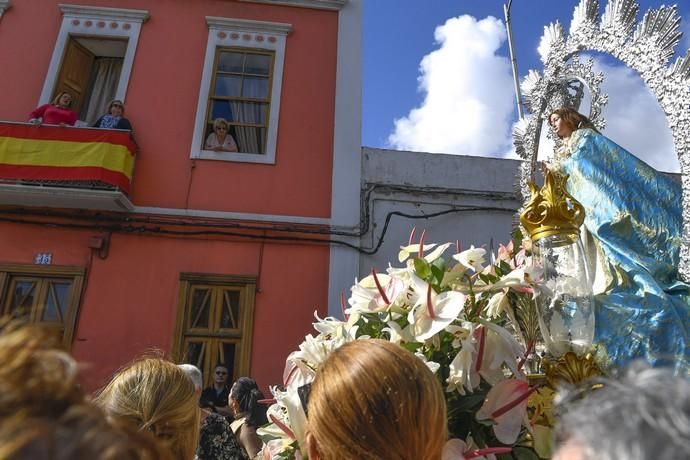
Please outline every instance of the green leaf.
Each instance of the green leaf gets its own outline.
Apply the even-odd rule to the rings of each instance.
[[[443,279],[445,272],[443,269],[433,264],[430,266],[434,280],[433,284],[437,285],[441,285],[440,284]]]
[[[414,258],[414,264],[415,270],[418,276],[424,280],[428,280],[432,273],[430,265],[422,258]]]

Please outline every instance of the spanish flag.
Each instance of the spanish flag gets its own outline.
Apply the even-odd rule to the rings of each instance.
[[[129,192],[137,147],[128,131],[48,126],[44,125],[38,126],[21,123],[11,123],[1,122],[0,127],[0,179],[100,182],[118,188],[125,193]]]

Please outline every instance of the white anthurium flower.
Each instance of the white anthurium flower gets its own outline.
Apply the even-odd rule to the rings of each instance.
[[[389,341],[398,345],[402,343],[409,343],[414,341],[414,337],[410,333],[408,325],[403,329],[397,322],[393,321],[387,321],[388,327],[383,328],[381,332],[387,332],[389,335]]]
[[[352,294],[348,302],[350,308],[344,311],[347,314],[355,314],[381,312],[388,310],[389,306],[397,300],[397,298],[407,290],[407,284],[404,280],[384,274],[377,274],[371,274],[355,284],[351,289]]]
[[[495,294],[490,298],[486,308],[486,313],[489,318],[496,318],[500,316],[502,312],[506,312],[510,309],[510,305],[507,292],[503,290]]]
[[[410,244],[406,246],[401,246],[400,251],[398,255],[398,259],[401,263],[406,261],[409,257],[413,255],[413,254],[418,255],[420,251],[420,248],[426,250],[435,248],[437,246],[434,242],[430,244],[425,244],[423,247],[419,244]]]
[[[431,286],[427,284],[427,292],[426,299],[418,299],[415,305],[408,315],[408,319],[411,333],[418,341],[425,341],[444,329],[451,323],[459,317],[465,304],[466,296],[460,292],[454,291],[448,291],[440,294],[436,294]]]
[[[429,263],[431,263],[443,255],[444,252],[450,247],[452,243],[447,243],[440,245],[433,243],[430,244],[425,244],[422,248],[420,244],[413,244],[402,247],[398,255],[399,262],[404,262],[413,255],[419,255],[420,249],[421,248],[423,252],[434,249],[432,251],[422,257]]]
[[[480,273],[483,269],[483,265],[485,262],[485,258],[486,250],[482,248],[476,248],[473,246],[469,247],[471,248],[454,255],[453,254],[453,258],[465,267],[472,270],[476,273]]]
[[[462,344],[462,341],[467,339],[471,332],[471,328],[467,328],[459,326],[454,325],[450,325],[446,327],[446,331],[452,334],[454,337],[452,344],[453,348],[460,348]]]
[[[425,363],[425,364],[433,374],[437,374],[436,373],[440,368],[440,364],[433,361],[429,361],[422,353],[417,352],[415,355],[416,356]]]

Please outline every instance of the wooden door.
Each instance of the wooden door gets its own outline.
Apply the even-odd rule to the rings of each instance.
[[[77,42],[74,38],[70,37],[68,41],[53,95],[53,98],[62,91],[68,91],[73,97],[71,109],[80,114],[86,95],[95,57],[93,53]]]

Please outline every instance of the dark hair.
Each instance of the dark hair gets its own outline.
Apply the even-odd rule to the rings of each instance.
[[[230,399],[238,403],[240,412],[246,413],[246,423],[251,426],[258,427],[268,423],[267,414],[267,407],[258,401],[264,399],[264,395],[259,389],[255,381],[248,377],[240,377],[233,385],[230,395]]]

